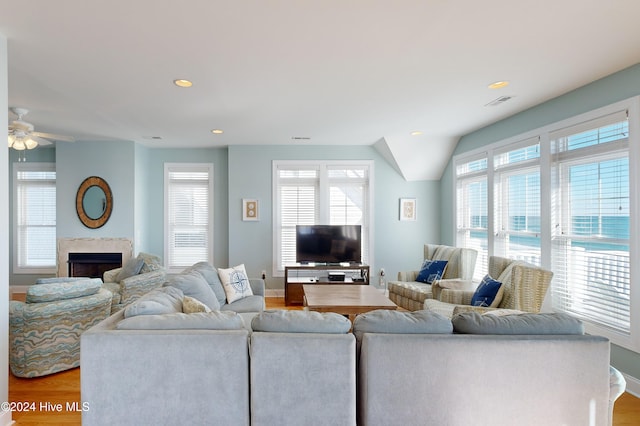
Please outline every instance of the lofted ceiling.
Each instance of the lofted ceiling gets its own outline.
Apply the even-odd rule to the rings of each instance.
[[[1,2],[0,3],[0,31],[8,40],[9,106],[29,108],[27,119],[38,131],[70,136],[82,141],[132,141],[153,147],[213,147],[235,145],[372,145],[408,180],[439,179],[460,136],[640,62],[640,0],[394,0],[253,0],[113,1],[97,2],[82,0]],[[497,80],[509,80],[507,88],[492,90],[486,86]],[[177,88],[172,81],[182,78],[193,81],[192,88]],[[484,106],[503,95],[512,99],[497,106]],[[211,129],[222,129],[224,134],[212,134]]]

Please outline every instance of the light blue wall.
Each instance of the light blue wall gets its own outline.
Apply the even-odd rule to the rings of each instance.
[[[58,143],[56,149],[56,200],[57,238],[134,238],[135,162],[134,142],[79,142],[77,143]],[[77,215],[75,206],[77,189],[84,180],[92,175],[103,178],[109,184],[113,197],[113,208],[111,216],[104,226],[96,229],[87,228],[80,221]]]
[[[439,220],[438,209],[430,207],[439,200],[439,185],[437,181],[407,182],[370,146],[344,146],[332,147],[306,146],[302,147],[278,146],[231,146],[229,150],[229,263],[233,265],[244,263],[249,275],[258,277],[263,269],[267,271],[267,288],[283,289],[283,278],[272,277],[272,164],[274,160],[329,160],[350,159],[374,161],[374,257],[372,263],[372,276],[376,276],[380,268],[384,266],[388,278],[395,279],[398,271],[417,269],[423,259],[423,243],[439,241]],[[398,217],[399,201],[400,197],[416,197],[418,204],[418,220],[414,222],[400,222]],[[242,221],[242,198],[257,198],[260,204],[260,220],[256,222]]]
[[[640,94],[640,64],[631,67],[516,115],[484,128],[463,137],[459,142],[454,154],[459,154],[547,125],[635,96]],[[454,226],[453,197],[455,192],[453,186],[452,165],[451,160],[441,180],[441,225],[442,233],[441,238],[444,244],[454,244]],[[612,364],[622,371],[636,378],[640,378],[640,354],[612,345]],[[638,187],[631,189],[637,191]]]

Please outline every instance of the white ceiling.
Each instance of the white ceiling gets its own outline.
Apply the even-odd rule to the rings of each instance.
[[[374,145],[409,180],[439,179],[458,140],[463,135],[624,68],[640,62],[640,1],[634,0],[263,0],[184,0],[180,2],[149,0],[115,0],[99,2],[80,0],[38,1],[4,1],[0,2],[0,33],[7,37],[9,52],[9,105],[29,108],[27,119],[40,131],[72,136],[81,141],[132,141],[156,147],[205,147],[235,145]],[[510,87],[490,91],[486,85],[497,80],[510,80]],[[171,84],[176,78],[188,78],[195,84],[187,90]],[[496,108],[483,106],[502,95],[514,98]],[[223,135],[210,134],[215,127],[225,130]],[[424,132],[421,136],[409,136],[414,129]],[[293,137],[310,137],[310,141],[295,141]]]

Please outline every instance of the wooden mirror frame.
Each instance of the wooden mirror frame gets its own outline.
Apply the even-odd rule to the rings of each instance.
[[[113,200],[112,193],[109,186],[105,180],[96,176],[92,176],[85,179],[81,184],[78,189],[76,197],[76,212],[81,222],[88,228],[94,229],[102,227],[109,220],[113,207]],[[106,203],[103,215],[96,219],[93,219],[87,215],[83,205],[84,198],[87,190],[93,186],[97,186],[105,193]]]

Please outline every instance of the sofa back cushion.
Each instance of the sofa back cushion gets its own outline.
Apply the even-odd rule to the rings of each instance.
[[[226,294],[216,268],[207,262],[199,262],[185,269],[182,273],[189,273],[195,271],[202,275],[215,294],[220,306],[226,304]]]
[[[351,322],[343,316],[335,313],[323,313],[312,311],[268,310],[270,311],[263,311],[253,318],[251,325],[251,329],[255,332],[307,333],[343,334],[348,333],[351,327]]]
[[[208,284],[203,275],[196,271],[192,271],[187,273],[182,273],[171,277],[164,285],[174,287],[180,289],[184,295],[192,297],[207,305],[212,310],[220,310],[220,305],[214,292]]]
[[[452,319],[453,327],[455,333],[470,334],[511,335],[562,335],[573,334],[580,335],[584,334],[584,326],[580,320],[563,313],[545,313],[535,314],[529,313],[500,316],[496,315],[480,314],[476,312],[466,312],[455,315]]]
[[[176,313],[157,315],[143,315],[131,317],[124,319],[117,324],[116,328],[122,330],[171,330],[194,329],[219,330],[240,330],[244,328],[244,322],[241,316],[234,312],[226,311],[213,311],[206,313],[196,313],[188,314],[180,312]]]
[[[99,291],[102,285],[102,280],[99,278],[87,278],[80,280],[73,280],[66,282],[54,282],[30,286],[27,290],[25,301],[28,303],[37,303],[48,302],[71,299],[86,296],[94,295]]]
[[[125,308],[124,313],[125,318],[141,315],[153,315],[175,313],[182,312],[182,306],[183,292],[179,289],[175,287],[161,287],[153,290],[145,294]]]

